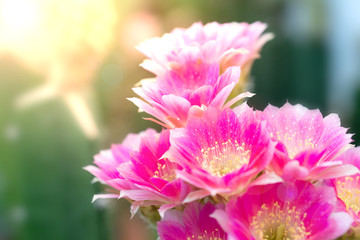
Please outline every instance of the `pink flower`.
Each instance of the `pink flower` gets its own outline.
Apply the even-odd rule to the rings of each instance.
[[[165,213],[164,219],[157,224],[158,233],[159,233],[160,240],[175,240],[198,239],[202,239],[223,240],[227,239],[226,234],[222,229],[215,219],[208,216],[216,210],[214,209],[221,208],[218,206],[213,206],[209,201],[204,205],[198,202],[192,202],[186,206],[183,212],[176,210],[170,210]]]
[[[354,219],[354,226],[360,227],[360,173],[349,176],[341,177],[333,179],[331,181],[336,190],[337,196],[340,200],[340,204],[343,210],[348,212]],[[339,155],[338,160],[343,162],[347,164],[351,164],[355,166],[360,170],[360,148],[358,147],[356,148],[350,149],[340,156]]]
[[[261,36],[266,27],[264,23],[257,22],[252,24],[244,23],[235,23],[219,24],[214,22],[204,26],[200,23],[196,23],[187,29],[175,29],[171,34],[166,34],[161,38],[154,38],[146,41],[137,48],[150,58],[145,60],[142,66],[155,74],[157,78],[140,81],[141,87],[133,88],[134,92],[142,98],[129,98],[141,110],[158,119],[150,119],[168,128],[182,127],[186,125],[189,112],[198,112],[203,105],[218,108],[222,108],[226,100],[240,79],[240,66],[242,70],[242,78],[244,79],[249,71],[253,60],[258,57],[258,53],[265,42],[271,38],[269,34]]]
[[[267,26],[263,23],[257,22],[251,24],[245,23],[230,23],[220,24],[216,22],[212,22],[205,25],[201,23],[195,23],[187,29],[179,28],[174,29],[170,34],[166,34],[160,38],[149,39],[138,46],[138,49],[151,59],[144,60],[143,67],[158,76],[161,76],[170,71],[177,70],[187,64],[190,59],[193,62],[209,64],[217,63],[221,65],[223,71],[230,66],[240,66],[243,71],[247,73],[251,66],[254,59],[259,58],[259,52],[264,44],[274,37],[271,33],[261,35]]]
[[[336,197],[333,188],[325,186],[315,186],[310,183],[298,181],[294,183],[281,183],[272,185],[255,187],[251,189],[243,196],[229,202],[226,207],[226,212],[222,210],[216,210],[212,215],[219,223],[228,234],[228,240],[247,239],[257,240],[268,239],[319,240],[334,239],[344,234],[350,227],[352,223],[352,219],[347,213],[341,212],[334,212],[336,201]]]
[[[147,130],[138,134],[128,134],[121,144],[114,144],[111,149],[101,151],[100,153],[94,156],[94,162],[98,167],[91,165],[86,166],[84,169],[88,171],[96,177],[101,182],[110,186],[115,189],[119,190],[126,189],[130,189],[134,187],[134,185],[124,179],[119,173],[117,169],[120,165],[124,163],[129,161],[130,157],[130,152],[134,149],[139,149],[140,143],[142,138],[153,135],[157,134],[155,130],[151,129],[147,129]],[[119,197],[119,194],[110,194],[109,197],[113,197],[115,198]],[[100,197],[107,196],[105,195],[100,195]],[[93,198],[97,199],[97,195]]]
[[[111,150],[104,151],[95,156],[95,164],[99,167],[91,166],[84,168],[106,184],[120,191],[120,194],[114,194],[109,197],[124,197],[134,201],[132,212],[135,212],[140,205],[162,205],[159,209],[160,213],[181,203],[185,198],[190,190],[189,186],[179,179],[175,179],[175,170],[182,169],[179,165],[170,161],[166,158],[161,158],[163,154],[167,151],[170,145],[169,138],[169,131],[164,131],[159,134],[150,129],[137,135],[131,134],[126,138],[122,144],[112,146]]]
[[[234,110],[226,109],[222,111],[213,108],[209,108],[202,117],[192,117],[185,128],[180,128],[171,130],[171,148],[165,155],[174,160],[182,166],[184,170],[177,170],[177,176],[190,184],[199,188],[200,190],[193,192],[187,197],[186,201],[190,201],[210,195],[214,196],[219,193],[225,198],[229,196],[244,192],[257,176],[265,169],[272,159],[275,145],[270,139],[262,124],[255,119],[253,110],[249,108],[245,103]],[[280,179],[271,179],[266,173],[261,177],[264,185],[272,181],[277,181]]]
[[[283,107],[279,108],[270,105],[262,112],[257,112],[257,117],[261,120],[265,120],[267,129],[271,137],[278,142],[274,159],[271,165],[271,169],[284,178],[288,180],[294,179],[311,180],[330,178],[357,173],[357,169],[349,164],[343,164],[342,161],[336,159],[336,157],[350,147],[351,135],[346,133],[347,129],[340,126],[340,120],[336,114],[331,114],[324,118],[321,114],[319,110],[310,110],[300,105],[291,106],[288,102]]]
[[[172,72],[168,72],[162,77],[158,77],[156,81],[143,81],[142,86],[133,89],[144,101],[138,98],[130,98],[129,100],[139,107],[139,109],[157,118],[160,122],[154,120],[165,127],[170,128],[181,127],[185,126],[190,112],[196,113],[203,110],[202,105],[217,108],[222,108],[226,100],[230,94],[238,80],[240,75],[240,70],[237,66],[229,68],[219,77],[219,69],[218,65],[206,66],[203,64],[192,64],[189,61],[188,68],[182,73],[175,74]],[[253,96],[249,92],[239,96],[236,100],[246,97]]]

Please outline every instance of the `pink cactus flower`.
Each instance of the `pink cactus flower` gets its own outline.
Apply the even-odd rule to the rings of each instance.
[[[331,181],[336,190],[337,196],[340,201],[340,206],[352,216],[354,220],[353,226],[360,228],[360,173],[349,176],[341,177],[333,179]],[[337,158],[341,161],[347,164],[351,164],[355,166],[360,170],[360,147],[350,149]]]
[[[216,210],[211,216],[217,219],[219,223],[228,234],[228,240],[248,239],[251,240],[276,239],[311,240],[331,240],[341,236],[350,228],[353,220],[346,212],[335,212],[336,198],[333,188],[326,186],[315,186],[308,182],[298,181],[294,183],[280,183],[272,185],[262,186],[258,186],[251,189],[244,195],[236,199],[231,200],[226,207],[226,211],[222,210]]]
[[[151,115],[157,119],[150,119],[168,128],[185,127],[189,112],[198,112],[203,105],[217,108],[221,108],[232,91],[239,82],[240,76],[240,66],[242,70],[241,78],[245,78],[250,69],[253,60],[258,57],[261,48],[272,36],[268,34],[261,36],[267,25],[259,22],[251,24],[245,23],[234,23],[220,24],[213,22],[204,26],[200,23],[196,23],[187,29],[175,29],[171,34],[166,34],[161,38],[154,38],[146,41],[137,48],[150,58],[141,65],[155,74],[157,78],[140,81],[141,87],[133,88],[134,92],[142,98],[129,98],[139,109]]]
[[[198,202],[192,202],[186,206],[183,212],[176,210],[170,210],[165,213],[164,219],[157,224],[158,231],[160,240],[185,240],[190,239],[219,240],[227,240],[227,235],[222,229],[215,219],[209,216],[217,209],[223,208],[219,206],[215,206],[208,202],[204,205]]]
[[[272,139],[278,141],[274,159],[271,165],[271,169],[280,176],[287,180],[299,179],[304,180],[313,180],[331,178],[353,174],[358,171],[355,167],[350,164],[345,164],[340,160],[336,159],[336,157],[352,146],[350,144],[352,134],[346,134],[347,129],[340,126],[340,120],[336,114],[330,114],[324,118],[319,110],[310,110],[300,105],[291,105],[287,102],[283,107],[279,108],[270,105],[262,112],[257,112],[258,119],[267,122],[266,127]]]
[[[274,37],[269,33],[261,35],[268,25],[260,22],[251,23],[230,23],[220,24],[216,22],[212,22],[205,25],[201,23],[195,23],[187,29],[179,28],[174,29],[170,34],[166,34],[160,38],[155,38],[147,40],[141,44],[137,48],[149,58],[141,65],[146,69],[158,76],[162,76],[167,72],[181,68],[187,65],[189,60],[198,63],[212,64],[215,63],[222,65],[222,73],[227,67],[234,66],[240,66],[244,73],[247,73],[255,59],[259,57],[259,52],[264,44]]]
[[[209,66],[194,64],[188,64],[189,68],[183,73],[177,75],[170,72],[163,77],[158,77],[156,81],[143,81],[142,86],[133,89],[144,101],[138,98],[130,98],[129,100],[139,107],[139,109],[151,115],[160,121],[152,120],[167,128],[185,127],[189,113],[196,113],[203,110],[203,106],[208,106],[216,108],[222,108],[238,80],[240,75],[240,69],[237,67],[228,68],[223,74],[219,76],[219,67],[215,65]],[[245,97],[252,97],[251,93],[245,93],[236,98],[237,101]]]
[[[163,154],[167,151],[170,145],[169,138],[169,131],[165,130],[159,134],[155,130],[149,129],[137,135],[133,134],[128,135],[122,144],[112,146],[111,150],[104,151],[95,156],[95,163],[98,167],[90,165],[84,168],[101,181],[119,191],[121,193],[108,195],[108,197],[124,197],[134,201],[131,212],[135,213],[138,207],[144,205],[160,205],[159,213],[163,214],[165,210],[173,207],[181,203],[185,198],[190,190],[189,186],[179,179],[175,179],[175,170],[182,170],[179,165],[165,158],[161,158]],[[104,197],[103,194],[98,197]]]
[[[207,109],[202,117],[192,117],[185,128],[180,128],[171,130],[171,149],[165,154],[178,163],[185,169],[176,171],[178,177],[200,189],[191,193],[185,201],[189,202],[210,195],[214,196],[220,194],[226,198],[244,192],[250,184],[253,184],[256,177],[260,175],[270,162],[273,156],[275,145],[270,139],[262,124],[255,119],[253,110],[244,103],[233,111],[229,108],[222,111],[212,108]],[[264,173],[261,177],[262,184],[265,184],[280,180]]]

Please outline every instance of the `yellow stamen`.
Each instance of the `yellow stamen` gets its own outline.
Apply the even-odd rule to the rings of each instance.
[[[219,230],[220,229],[216,229],[211,232],[208,232],[206,229],[202,235],[197,235],[199,236],[192,235],[191,237],[187,237],[187,239],[185,240],[196,240],[194,239],[201,240],[223,240],[223,238],[219,235],[221,234]]]
[[[306,213],[302,214],[297,210],[295,206],[290,206],[290,204],[286,203],[281,207],[277,201],[272,206],[270,205],[263,204],[258,212],[256,216],[253,216],[250,226],[251,231],[256,240],[301,240],[305,239],[310,234],[305,227],[303,220],[306,218]]]
[[[291,129],[288,129],[288,131],[284,133],[280,133],[279,131],[270,133],[271,138],[273,138],[282,142],[287,148],[290,158],[294,158],[297,154],[305,150],[310,149],[314,149],[318,147],[316,142],[315,139],[310,136],[308,136],[304,139],[302,135],[298,132],[295,131]]]
[[[169,182],[175,179],[175,174],[176,164],[172,162],[165,158],[166,159],[162,159],[160,163],[159,161],[157,164],[157,169],[154,173],[154,178],[160,178],[165,180]]]
[[[245,165],[249,164],[250,154],[250,150],[246,150],[245,143],[240,144],[235,140],[233,141],[229,140],[221,144],[215,142],[215,146],[200,150],[202,154],[202,159],[197,158],[201,165],[203,169],[207,170],[212,175],[221,177],[227,174],[239,169]]]
[[[345,177],[343,181],[339,180],[336,182],[336,186],[338,194],[338,197],[344,202],[346,206],[348,211],[351,209],[357,214],[360,210],[360,190],[358,189],[359,183],[359,177],[358,175],[356,176],[349,176]]]

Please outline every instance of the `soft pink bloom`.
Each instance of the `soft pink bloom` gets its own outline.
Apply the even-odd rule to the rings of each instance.
[[[111,149],[103,150],[98,154],[94,156],[94,162],[97,167],[90,165],[86,166],[84,169],[88,171],[94,175],[96,179],[118,190],[126,189],[130,189],[134,187],[134,185],[124,179],[119,173],[117,169],[120,165],[130,160],[130,152],[135,149],[139,149],[140,143],[142,138],[153,135],[157,134],[155,130],[151,129],[147,129],[147,130],[138,134],[128,134],[121,144],[114,144]],[[119,194],[112,194],[109,196],[119,197]]]
[[[161,240],[185,240],[189,239],[220,240],[227,240],[227,235],[222,229],[215,219],[209,216],[217,209],[223,208],[219,206],[215,206],[208,202],[204,205],[198,202],[192,202],[186,206],[183,212],[176,210],[170,210],[165,213],[165,217],[162,221],[158,222],[157,227],[160,239]]]
[[[349,175],[357,172],[356,168],[350,164],[346,164],[335,158],[351,146],[351,134],[346,134],[347,129],[341,127],[339,117],[335,114],[330,114],[324,118],[319,110],[310,110],[300,105],[291,105],[287,102],[283,107],[279,108],[270,105],[262,112],[257,112],[257,117],[261,120],[266,122],[267,129],[271,137],[278,142],[274,159],[271,165],[271,169],[280,176],[288,180],[296,179],[309,180],[323,179]]]
[[[262,124],[255,119],[254,112],[246,104],[242,104],[233,111],[229,108],[222,111],[213,108],[209,108],[202,117],[192,117],[185,128],[180,128],[171,130],[170,138],[171,146],[169,152],[165,154],[173,159],[185,169],[183,171],[177,170],[177,177],[178,177],[200,189],[191,193],[185,201],[190,201],[201,198],[208,195],[213,195],[220,194],[224,197],[226,197],[244,192],[257,176],[265,169],[272,159],[275,145],[270,139]],[[279,180],[265,174],[261,176],[262,185],[270,182]]]
[[[222,108],[226,100],[240,79],[240,66],[242,70],[242,78],[245,78],[254,59],[258,57],[258,53],[265,42],[270,39],[270,35],[266,34],[261,36],[267,25],[259,22],[251,24],[245,23],[235,23],[219,24],[214,22],[204,26],[200,23],[196,23],[187,29],[175,29],[171,34],[166,34],[161,38],[153,38],[143,43],[137,48],[151,59],[145,60],[142,66],[155,74],[157,78],[140,81],[141,85],[132,90],[143,99],[135,98],[128,99],[145,112],[158,119],[150,119],[168,128],[182,127],[186,125],[189,112],[198,112],[203,105],[218,108]]]
[[[161,76],[170,71],[185,67],[189,61],[200,63],[211,64],[216,63],[221,65],[223,70],[230,66],[240,66],[244,72],[247,72],[254,60],[259,57],[259,52],[264,44],[273,37],[271,33],[261,35],[268,25],[260,22],[256,22],[251,24],[243,22],[239,23],[234,22],[230,23],[220,24],[216,22],[212,22],[205,25],[201,23],[195,23],[187,29],[179,28],[174,29],[170,34],[166,34],[160,38],[149,39],[138,46],[139,50],[146,55],[149,59],[144,61],[142,66],[156,75]]]
[[[354,219],[354,226],[360,227],[360,174],[359,173],[349,176],[341,177],[333,179],[331,181],[336,190],[337,196],[339,200],[340,205],[343,210],[348,212]],[[351,164],[355,166],[360,170],[360,147],[350,149],[337,158],[341,161],[347,164]]]
[[[156,81],[147,80],[142,82],[142,87],[138,87],[133,89],[143,100],[136,98],[128,99],[140,108],[139,109],[151,115],[159,120],[160,124],[168,128],[182,127],[186,125],[188,117],[191,112],[195,113],[203,110],[203,106],[208,106],[216,108],[222,108],[238,80],[240,75],[240,69],[237,67],[228,68],[223,74],[219,76],[219,69],[218,65],[206,66],[203,64],[189,64],[185,72],[177,74],[170,72],[165,74],[164,77],[158,77]],[[238,100],[244,97],[252,96],[252,94],[246,93],[238,97]]]
[[[161,205],[160,209],[160,213],[181,203],[187,195],[190,190],[189,186],[179,179],[175,179],[175,170],[180,170],[181,168],[178,164],[171,162],[165,158],[161,158],[164,153],[168,150],[170,145],[169,138],[169,130],[159,133],[150,129],[137,135],[131,134],[126,138],[122,144],[112,146],[111,150],[103,151],[95,157],[94,163],[99,167],[91,166],[84,168],[106,184],[121,192],[118,194],[109,195],[115,197],[124,197],[134,201],[132,211],[135,212],[140,205]]]
[[[350,227],[352,223],[352,218],[346,212],[335,212],[336,197],[333,188],[326,186],[316,186],[308,182],[298,181],[294,183],[282,183],[264,186],[258,186],[251,189],[243,196],[229,202],[226,207],[226,212],[222,210],[216,210],[212,215],[219,223],[228,234],[228,240],[248,239],[251,240],[276,239],[309,240],[329,240],[334,239],[344,234]]]

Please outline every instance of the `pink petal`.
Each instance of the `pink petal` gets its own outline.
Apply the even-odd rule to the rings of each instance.
[[[117,198],[115,199],[119,198],[119,194],[96,194],[93,196],[92,203],[99,199],[104,199],[113,198]]]
[[[165,212],[170,209],[178,205],[176,204],[163,204],[163,206],[162,204],[158,210],[159,214],[160,214],[161,218],[164,218]]]
[[[198,200],[210,195],[210,192],[206,190],[199,190],[191,192],[187,195],[187,196],[183,202],[184,204],[187,203],[192,202],[196,200]]]

